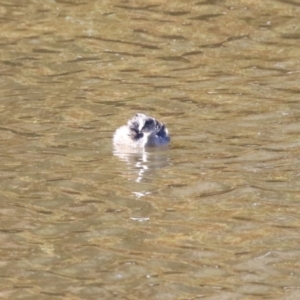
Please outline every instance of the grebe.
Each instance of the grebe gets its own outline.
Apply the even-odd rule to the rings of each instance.
[[[122,126],[116,130],[113,139],[113,145],[116,147],[132,148],[136,148],[155,147],[165,145],[170,142],[170,137],[167,129],[164,124],[155,119],[151,117],[141,113],[137,113],[132,119],[128,120],[127,125]]]

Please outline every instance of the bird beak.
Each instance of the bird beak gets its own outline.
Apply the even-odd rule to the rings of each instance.
[[[138,129],[139,133],[142,133],[142,130],[144,126],[144,123],[140,124]]]

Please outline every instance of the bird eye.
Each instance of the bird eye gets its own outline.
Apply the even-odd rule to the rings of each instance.
[[[150,119],[145,122],[145,126],[148,126],[146,127],[153,125],[154,121],[155,120]]]

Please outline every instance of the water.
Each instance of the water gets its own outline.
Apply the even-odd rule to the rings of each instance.
[[[130,1],[0,1],[1,24],[0,53],[1,122],[0,135],[2,144],[0,175],[1,180],[0,223],[1,256],[0,265],[0,296],[4,299],[286,299],[300,298],[299,247],[300,156],[299,123],[300,110],[299,93],[299,5],[292,1],[175,1],[134,2]],[[170,149],[136,154],[113,153],[111,141],[114,130],[137,112],[144,112],[166,123],[172,138]]]

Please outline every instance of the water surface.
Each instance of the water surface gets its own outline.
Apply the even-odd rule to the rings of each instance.
[[[0,264],[0,294],[3,299],[290,299],[300,298],[299,247],[300,156],[299,47],[300,28],[299,21],[300,6],[294,1],[159,1],[35,1],[0,1],[1,38],[0,59],[1,118],[0,135],[2,148],[0,174],[1,181],[0,222],[1,257]],[[136,112],[143,112],[156,117],[167,124],[172,138],[169,150],[147,151],[141,154],[117,154],[112,151],[111,138],[114,131]]]

